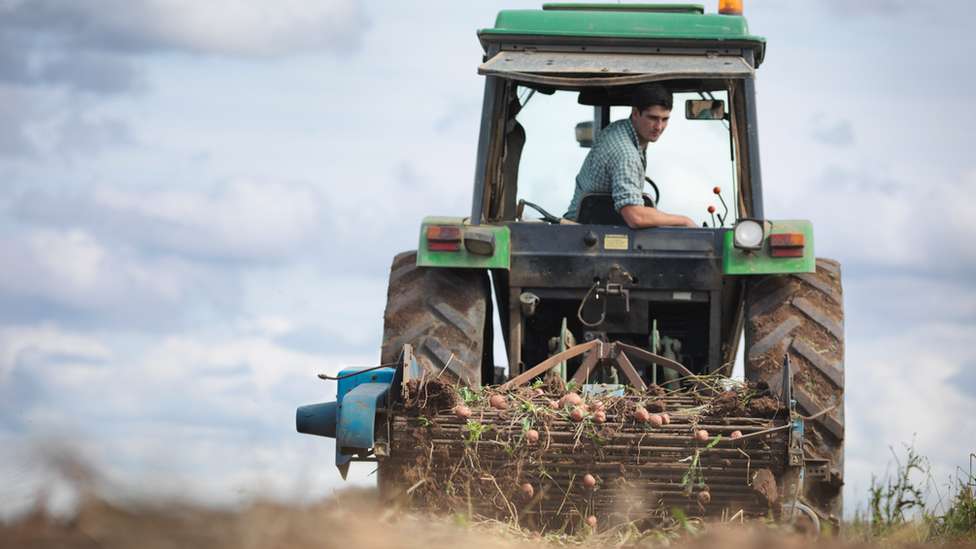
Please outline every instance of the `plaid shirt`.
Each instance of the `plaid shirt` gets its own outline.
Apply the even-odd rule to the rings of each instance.
[[[640,147],[638,135],[629,117],[611,124],[599,133],[596,141],[587,156],[577,177],[574,197],[564,218],[574,221],[580,200],[585,192],[607,192],[612,193],[615,209],[619,212],[622,207],[629,205],[644,205],[642,194],[646,169],[646,151]]]

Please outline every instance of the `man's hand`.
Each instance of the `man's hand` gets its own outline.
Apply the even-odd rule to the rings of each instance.
[[[647,227],[666,226],[698,227],[696,223],[686,216],[665,213],[655,208],[643,206],[629,205],[621,208],[620,212],[630,228],[634,229]]]

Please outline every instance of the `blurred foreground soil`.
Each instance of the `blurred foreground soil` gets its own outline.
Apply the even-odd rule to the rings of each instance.
[[[843,538],[814,539],[787,530],[755,524],[730,528],[714,525],[696,530],[700,533],[628,535],[620,532],[571,536],[550,535],[544,536],[495,523],[460,524],[451,520],[374,513],[376,491],[352,489],[313,507],[299,508],[259,501],[240,511],[222,511],[187,505],[156,506],[144,504],[124,507],[95,499],[83,505],[74,519],[57,521],[42,513],[35,513],[15,523],[0,525],[0,549],[33,548],[147,548],[241,548],[335,548],[380,547],[439,549],[489,549],[507,547],[677,547],[693,549],[791,549],[881,547],[922,547],[909,539],[893,540],[873,544],[855,543]]]

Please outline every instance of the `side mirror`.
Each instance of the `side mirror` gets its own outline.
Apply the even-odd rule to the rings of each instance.
[[[686,100],[685,113],[687,119],[692,120],[696,119],[701,120],[722,120],[727,117],[724,100]]]

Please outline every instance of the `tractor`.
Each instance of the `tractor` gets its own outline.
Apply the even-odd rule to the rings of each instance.
[[[485,54],[478,71],[485,83],[470,215],[424,218],[417,249],[395,256],[390,272],[380,368],[343,370],[336,401],[300,407],[296,418],[299,432],[336,438],[336,463],[344,477],[352,460],[375,463],[381,496],[406,500],[412,507],[490,514],[547,528],[658,519],[676,512],[706,516],[761,516],[839,526],[842,508],[844,417],[843,297],[839,262],[815,257],[813,227],[809,221],[771,219],[763,206],[755,78],[766,52],[766,39],[750,34],[740,1],[721,0],[718,13],[706,13],[702,5],[592,4],[544,4],[541,9],[500,11],[493,27],[477,31]],[[608,194],[588,193],[570,217],[549,213],[566,207],[583,156],[611,121],[628,115],[634,88],[649,81],[663,84],[676,97],[668,132],[646,152],[657,183],[648,179],[645,204],[701,205],[717,200],[701,227],[629,228]],[[727,382],[741,351],[746,388],[735,394]],[[666,424],[634,414],[644,408],[670,414]],[[776,402],[772,414],[753,410],[760,397]],[[495,337],[503,340],[507,361],[495,356]],[[562,402],[570,392],[583,397],[579,406]]]

